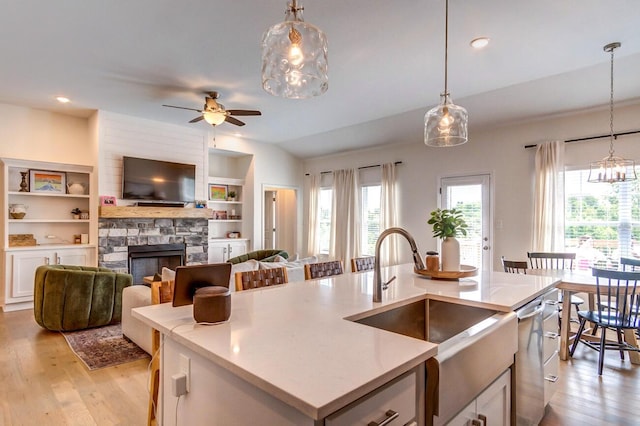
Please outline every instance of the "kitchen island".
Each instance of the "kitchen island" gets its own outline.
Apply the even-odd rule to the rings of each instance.
[[[424,400],[423,378],[425,361],[437,355],[439,345],[353,322],[358,318],[425,298],[510,313],[554,286],[557,278],[488,272],[459,281],[436,281],[415,274],[411,264],[383,268],[383,277],[398,277],[384,293],[382,303],[372,303],[373,276],[371,272],[355,273],[232,294],[231,320],[217,325],[199,325],[193,319],[192,305],[174,308],[167,304],[135,308],[133,315],[162,333],[161,424],[170,425],[178,418],[179,424],[296,424],[320,424],[333,414],[384,386],[401,384],[408,380],[417,384],[416,398]],[[189,378],[189,393],[178,399],[172,395],[172,376],[187,370]],[[420,424],[425,417],[422,412],[415,415]]]

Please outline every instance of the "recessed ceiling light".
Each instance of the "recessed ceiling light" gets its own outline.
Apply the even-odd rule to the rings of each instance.
[[[473,39],[470,43],[471,46],[476,49],[481,49],[485,47],[489,44],[490,39],[487,37],[478,37],[480,38]]]
[[[61,103],[69,103],[70,101],[70,99],[66,97],[61,96],[57,96],[59,97],[56,97],[56,100]]]

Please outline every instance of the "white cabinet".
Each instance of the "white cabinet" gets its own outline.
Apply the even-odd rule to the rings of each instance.
[[[248,250],[248,240],[244,239],[209,239],[208,254],[209,263],[221,263],[225,262],[230,258],[245,254]]]
[[[374,391],[326,418],[324,424],[326,426],[347,426],[359,424],[364,425],[396,425],[423,424],[421,407],[424,403],[421,385],[425,382],[423,366],[419,366]]]
[[[91,185],[93,166],[55,163],[17,159],[1,158],[2,176],[2,188],[0,195],[2,226],[0,230],[0,236],[5,272],[2,276],[1,305],[4,311],[29,307],[32,299],[34,273],[38,265],[50,263],[96,265],[96,243],[92,241],[97,233],[97,212],[96,203],[92,202],[93,189]],[[78,244],[82,234],[87,234],[88,244]],[[27,213],[21,217],[12,213],[18,210]]]
[[[18,249],[5,251],[5,272],[4,281],[6,285],[3,301],[3,311],[9,311],[23,309],[28,309],[32,307],[35,272],[40,265],[54,264],[77,265],[94,265],[96,260],[95,247],[77,248],[65,248],[59,247],[55,249],[34,249],[30,250]]]
[[[454,426],[458,425],[463,426],[481,425],[504,426],[510,425],[511,421],[511,371],[507,370],[456,416],[447,424]]]

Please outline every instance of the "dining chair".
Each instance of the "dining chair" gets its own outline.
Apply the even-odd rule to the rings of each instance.
[[[574,265],[574,261],[576,257],[576,253],[560,252],[528,252],[527,254],[530,264],[531,269],[563,270],[572,270]],[[571,304],[575,307],[576,313],[579,311],[580,306],[584,303],[583,299],[575,295],[571,295]],[[560,306],[562,306],[562,297],[560,293]]]
[[[593,268],[592,272],[596,279],[596,302],[594,310],[578,312],[580,324],[574,341],[569,352],[572,357],[579,342],[599,352],[598,375],[602,374],[605,350],[619,350],[622,359],[624,359],[624,351],[640,351],[640,349],[624,341],[621,333],[625,330],[636,330],[640,328],[640,288],[637,287],[640,280],[640,272],[619,271]],[[587,321],[596,324],[601,329],[600,340],[591,340],[583,337]],[[617,342],[606,340],[606,329],[614,329],[617,334]]]
[[[521,274],[525,274],[528,267],[527,261],[516,261],[506,260],[502,255],[501,259],[504,272],[511,273]]]
[[[623,271],[640,271],[640,259],[633,258],[629,258],[621,257],[620,260],[620,264],[622,268]]]
[[[367,256],[365,257],[359,257],[351,259],[351,266],[352,272],[357,272],[373,270],[375,263],[375,256]]]
[[[306,264],[304,264],[305,274],[305,280],[313,279],[337,275],[344,274],[343,263],[341,260],[331,261]]]
[[[285,267],[276,267],[278,268],[261,269],[249,271],[241,271],[235,273],[235,285],[236,291],[240,291],[277,285],[287,283],[288,281],[287,271]]]

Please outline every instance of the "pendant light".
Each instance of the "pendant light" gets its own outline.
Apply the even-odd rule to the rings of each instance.
[[[441,99],[441,103],[429,111],[425,116],[424,141],[427,146],[438,147],[446,147],[458,145],[466,143],[468,139],[467,127],[468,123],[468,114],[465,108],[454,104],[451,100],[448,90],[448,77],[447,73],[448,51],[448,0],[446,0],[445,13],[445,43],[444,92],[440,95]]]
[[[598,183],[604,182],[609,183],[622,182],[636,180],[635,163],[633,160],[628,160],[614,155],[614,129],[613,122],[614,116],[613,112],[614,98],[614,76],[613,72],[614,62],[614,50],[620,47],[622,43],[614,42],[604,46],[603,50],[610,53],[610,134],[609,155],[601,160],[590,164],[589,182]]]
[[[262,41],[262,86],[269,94],[286,98],[299,99],[322,95],[328,89],[328,79],[327,40],[325,34],[314,25],[304,22],[302,14],[304,8],[298,5],[297,0],[293,0],[287,6],[285,21],[273,26],[264,33]]]

